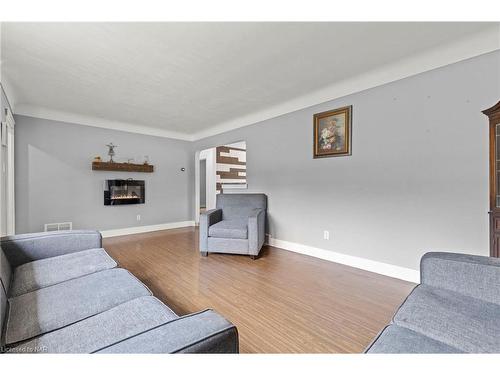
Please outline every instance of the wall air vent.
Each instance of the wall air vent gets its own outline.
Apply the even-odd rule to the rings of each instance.
[[[62,223],[52,223],[46,224],[44,225],[45,231],[46,232],[55,231],[72,230],[72,222],[64,222]]]

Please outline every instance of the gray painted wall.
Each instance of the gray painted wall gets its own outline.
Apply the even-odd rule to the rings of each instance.
[[[428,250],[448,250],[488,255],[488,136],[487,118],[480,112],[500,99],[500,53],[498,51],[392,83],[344,97],[196,142],[194,149],[199,150],[240,140],[246,140],[249,151],[247,158],[249,192],[265,192],[269,198],[269,233],[275,238],[406,267],[418,269],[420,256]],[[353,104],[353,156],[313,160],[312,155],[312,114]],[[323,240],[323,230],[330,230],[330,241]]]
[[[500,99],[500,52],[495,52],[365,91],[192,143],[20,116],[16,116],[16,175],[17,232],[40,231],[47,222],[73,221],[75,228],[111,229],[194,219],[194,151],[246,139],[250,152],[247,156],[249,192],[266,192],[269,197],[269,233],[276,238],[397,265],[417,269],[420,256],[428,250],[452,250],[486,255],[488,251],[488,144],[487,119],[480,112]],[[349,157],[312,159],[312,114],[346,105],[353,105],[353,155]],[[90,171],[90,162],[94,155],[106,156],[104,144],[111,141],[119,145],[117,157],[149,155],[157,171],[153,174],[127,174]],[[146,205],[111,207],[102,205],[102,182],[107,178],[129,178],[146,179]],[[330,230],[330,241],[323,240],[323,230]],[[136,214],[141,214],[142,222],[136,222]]]
[[[191,147],[189,142],[91,127],[15,115],[16,125],[16,231],[20,233],[42,231],[44,223],[72,221],[75,229],[95,229],[102,230],[192,220],[191,184],[195,177],[188,167],[192,164]],[[146,181],[146,203],[142,205],[103,206],[103,185],[104,179],[125,178],[142,179]],[[117,145],[117,158],[132,158],[136,156],[149,155],[151,162],[155,167],[155,173],[132,173],[91,171],[91,162],[94,156],[99,155],[107,160],[107,150],[105,144],[111,142]],[[141,214],[141,221],[136,220],[136,214]],[[182,172],[180,167],[186,167],[186,171]]]

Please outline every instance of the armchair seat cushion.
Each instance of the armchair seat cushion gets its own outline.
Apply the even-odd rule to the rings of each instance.
[[[21,265],[14,270],[14,275],[11,288],[9,292],[10,298],[52,285],[107,269],[115,268],[118,264],[108,255],[104,249],[98,248],[58,256],[34,261]]]
[[[244,219],[239,219],[223,220],[209,227],[209,237],[225,238],[238,239],[248,239],[248,218],[242,218]]]
[[[447,345],[458,348],[463,351],[471,353],[498,353],[500,346],[500,305],[467,296],[456,292],[424,285],[416,287],[395,315],[393,319],[396,324],[400,326],[442,342]]]

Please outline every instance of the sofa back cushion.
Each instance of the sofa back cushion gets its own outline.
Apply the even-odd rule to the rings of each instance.
[[[2,335],[4,326],[7,309],[7,294],[9,289],[12,272],[10,264],[5,256],[5,255],[0,245],[0,347],[4,345]]]
[[[424,255],[421,260],[421,283],[428,286],[444,289],[460,293],[464,295],[500,305],[500,258],[488,257],[466,254],[461,254],[441,252],[429,252]]]
[[[12,275],[12,271],[11,266],[4,253],[0,245],[0,276],[2,287],[5,293],[7,294],[10,287],[10,283]]]
[[[222,208],[223,220],[227,220],[239,218],[246,218],[256,209],[267,209],[267,196],[264,194],[218,194],[216,200],[216,208]]]
[[[4,326],[7,310],[7,296],[5,292],[1,286],[0,287],[0,347],[4,347],[3,334],[4,330]]]

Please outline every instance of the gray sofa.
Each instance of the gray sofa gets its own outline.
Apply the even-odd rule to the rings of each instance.
[[[200,216],[200,221],[199,234],[200,238],[199,245],[201,254],[205,256],[210,252],[240,254],[250,255],[254,259],[258,256],[265,240],[265,230],[267,203],[267,196],[264,194],[219,194],[216,198],[216,209],[207,211]]]
[[[500,353],[500,259],[494,258],[461,254],[435,252],[424,255],[421,261],[421,284],[414,289],[396,313],[391,322],[366,349],[366,353]]]
[[[102,247],[100,233],[93,231],[67,231],[61,232],[30,234],[5,237],[0,240],[0,273],[1,277],[0,302],[1,352],[20,353],[238,353],[238,335],[236,327],[211,309],[179,317],[167,306],[153,296],[148,288],[125,269],[117,268],[117,264]]]

